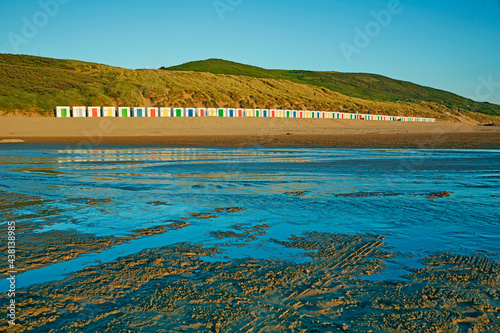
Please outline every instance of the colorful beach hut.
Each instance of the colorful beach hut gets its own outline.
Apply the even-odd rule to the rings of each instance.
[[[115,117],[116,109],[115,107],[103,107],[102,109],[102,113],[103,117]]]
[[[159,117],[170,117],[171,115],[171,108],[165,107],[163,107],[159,109]]]
[[[87,110],[87,116],[90,117],[101,117],[101,107],[88,107]]]
[[[350,113],[346,112],[298,110],[264,109],[222,108],[178,108],[134,107],[132,110],[128,107],[100,107],[96,106],[92,107],[77,106],[71,107],[57,106],[55,110],[56,117],[157,117],[205,117],[209,116],[224,117],[275,117],[298,118],[321,119],[353,119],[384,121],[426,122],[437,122],[434,118],[392,116],[382,115]]]
[[[118,112],[117,110],[118,116],[119,117],[129,117],[131,116],[131,112],[130,107],[118,107]]]
[[[75,117],[86,117],[86,107],[84,106],[75,106],[77,107],[72,107],[72,116]]]
[[[146,115],[146,111],[144,107],[134,107],[133,110],[133,117],[145,117]]]
[[[212,117],[216,117],[217,115],[217,109],[215,108],[208,108],[207,111],[207,116]]]
[[[217,116],[220,117],[225,117],[227,116],[226,112],[227,113],[225,108],[218,108],[217,111]]]
[[[149,117],[159,117],[158,110],[159,112],[159,109],[155,107],[148,107],[146,110],[146,116]]]
[[[174,108],[173,111],[173,117],[183,117],[184,115],[184,109],[182,108]]]
[[[70,112],[70,108],[69,106],[67,107],[63,106],[60,106],[56,107],[56,117],[69,117],[71,116]]]
[[[196,112],[196,116],[201,117],[206,117],[207,115],[207,109],[205,108],[197,108]]]
[[[184,116],[187,117],[195,117],[196,115],[196,108],[185,108],[184,111]]]

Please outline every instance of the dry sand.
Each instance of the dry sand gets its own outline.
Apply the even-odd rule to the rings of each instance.
[[[57,118],[0,117],[0,140],[22,140],[26,142],[57,143],[72,143],[88,146],[111,143],[124,144],[208,145],[231,146],[314,146],[339,147],[375,147],[432,148],[500,148],[500,127],[465,123],[438,122],[434,123],[416,123],[350,120],[262,118],[69,118],[63,119]]]

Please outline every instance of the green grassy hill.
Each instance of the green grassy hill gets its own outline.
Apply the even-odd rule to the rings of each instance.
[[[218,59],[207,59],[209,60],[196,61],[166,68],[164,67],[159,69],[174,71],[184,71],[207,72],[215,74],[238,75],[259,78],[284,79],[291,79],[285,74],[283,74],[278,71],[269,70],[254,66],[246,65],[234,62]]]
[[[466,116],[485,122],[498,121],[500,113],[500,106],[486,103],[476,103],[453,94],[375,75],[320,72],[270,70],[214,59],[190,63],[165,69],[151,70],[134,70],[79,61],[54,59],[21,55],[0,54],[0,112],[35,115],[52,115],[55,105],[164,106],[271,108],[321,110],[430,117],[453,120]]]
[[[218,59],[207,59],[209,60],[191,62],[181,65],[161,69],[168,70],[206,72],[217,74],[240,75],[261,78],[267,78],[284,79],[299,83],[304,83],[326,88],[339,93],[349,96],[378,101],[398,101],[419,102],[424,101],[438,103],[452,109],[460,109],[492,115],[500,116],[500,105],[477,102],[446,91],[436,89],[415,84],[410,82],[392,79],[384,76],[373,74],[307,71],[299,70],[269,70],[261,68]]]

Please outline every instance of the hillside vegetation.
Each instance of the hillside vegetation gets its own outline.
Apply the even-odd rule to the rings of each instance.
[[[500,116],[500,105],[479,102],[445,91],[415,84],[410,82],[392,79],[381,75],[361,73],[348,73],[293,70],[269,70],[261,68],[218,59],[207,59],[209,60],[191,62],[181,65],[161,69],[168,70],[206,72],[217,74],[241,75],[253,77],[283,79],[327,88],[348,96],[379,101],[396,101],[419,102],[424,101],[438,103],[452,109],[460,109],[492,115]]]
[[[365,80],[370,74],[352,74],[352,78],[343,85],[340,78],[335,81],[334,77],[343,73],[308,72],[296,71],[271,71],[255,67],[217,60],[202,61],[160,70],[134,70],[72,60],[65,60],[19,55],[0,54],[0,110],[7,114],[12,112],[45,115],[52,115],[55,105],[163,106],[226,107],[303,109],[327,110],[379,114],[433,117],[440,119],[454,119],[465,115],[481,121],[490,121],[500,114],[500,106],[491,104],[491,110],[479,102],[481,108],[457,108],[451,98],[441,101],[414,97],[387,98],[381,97],[384,91],[381,87],[396,86],[401,82],[381,77],[379,83],[373,83],[373,92],[368,88],[372,85]],[[384,93],[396,96],[400,90],[394,89]],[[441,92],[445,97],[451,95],[463,100],[465,99],[449,93]],[[433,89],[412,85],[420,88],[423,92]],[[411,83],[399,89],[410,89]],[[337,85],[346,91],[335,89]]]

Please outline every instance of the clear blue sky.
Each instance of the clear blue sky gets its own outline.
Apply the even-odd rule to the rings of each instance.
[[[147,0],[137,1],[119,0],[45,0],[37,1],[15,0],[0,0],[0,52],[26,54],[57,58],[75,59],[131,68],[155,68],[210,58],[220,58],[272,69],[301,69],[330,71],[375,73],[449,91],[477,100],[484,100],[500,104],[500,0],[403,0],[399,1],[391,0],[309,0]],[[372,12],[381,13],[386,13],[377,22]]]

